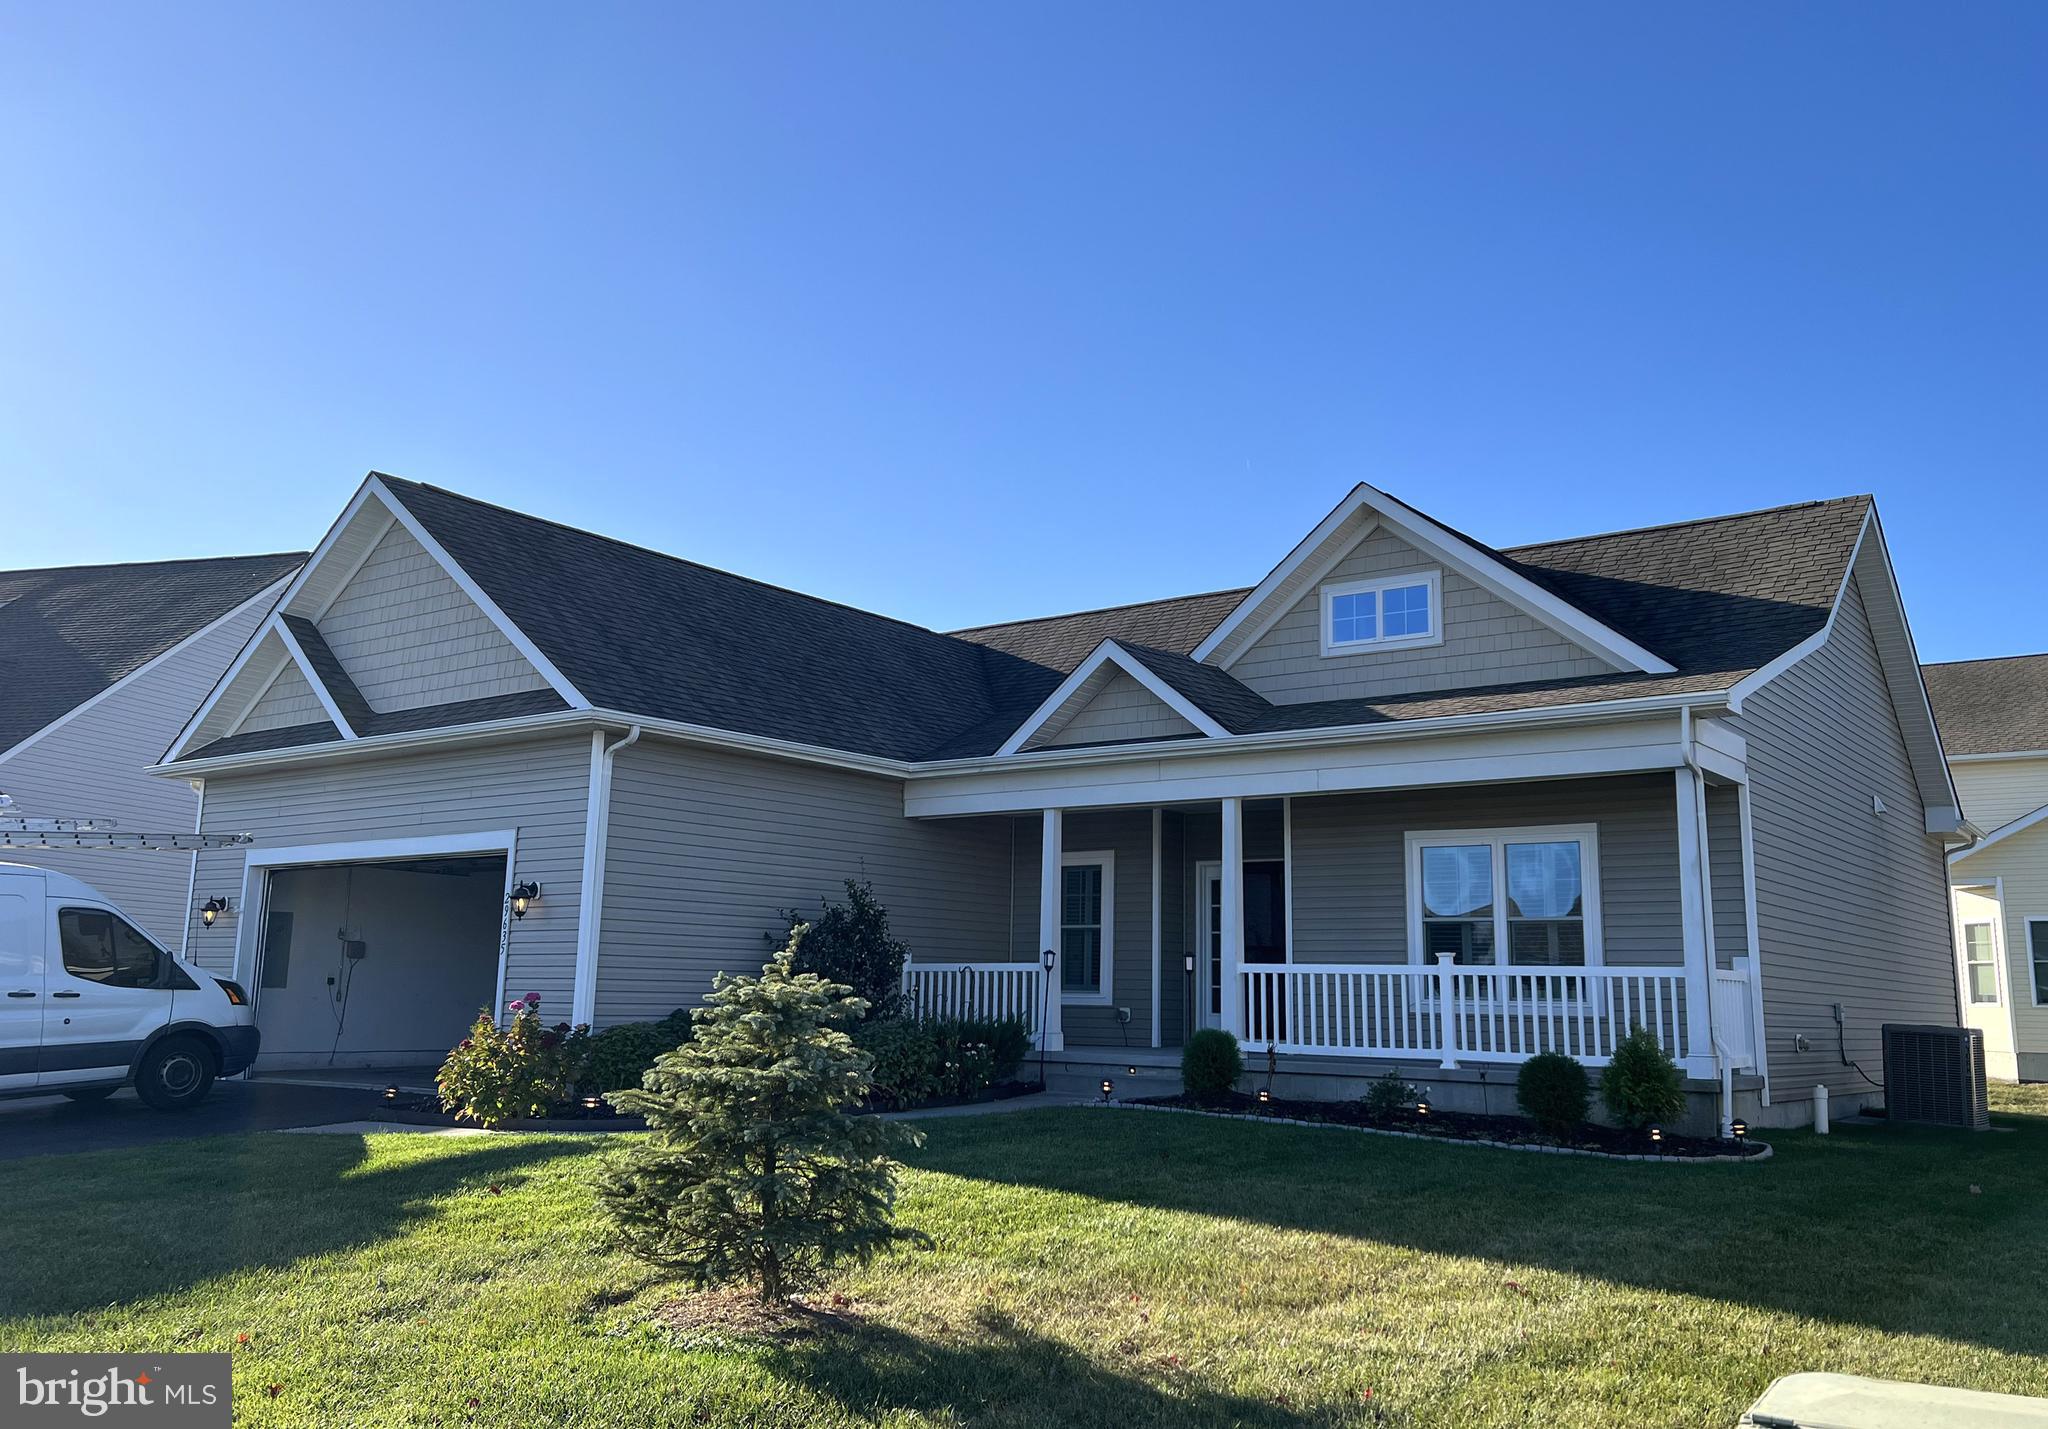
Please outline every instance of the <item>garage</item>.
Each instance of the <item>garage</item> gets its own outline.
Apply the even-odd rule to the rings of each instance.
[[[263,873],[252,994],[262,1041],[259,1070],[408,1067],[437,1064],[482,1009],[500,1002],[507,860],[505,853],[478,853],[268,868]]]

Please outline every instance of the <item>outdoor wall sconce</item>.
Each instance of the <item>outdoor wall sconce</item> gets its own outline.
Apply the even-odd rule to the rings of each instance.
[[[200,914],[203,925],[208,928],[213,927],[221,914],[229,911],[230,905],[225,897],[212,897],[201,907]]]
[[[515,919],[524,919],[532,903],[539,899],[541,890],[539,884],[532,882],[522,882],[514,886],[510,896],[510,909]]]

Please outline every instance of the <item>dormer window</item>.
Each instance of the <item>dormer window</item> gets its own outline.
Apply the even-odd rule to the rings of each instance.
[[[1325,585],[1321,589],[1322,619],[1322,652],[1325,656],[1432,645],[1442,643],[1441,571],[1432,570]]]

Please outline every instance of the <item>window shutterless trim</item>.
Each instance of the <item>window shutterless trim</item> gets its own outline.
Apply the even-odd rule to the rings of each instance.
[[[1999,971],[1999,937],[1995,920],[1988,918],[1975,918],[1961,921],[1961,949],[1964,971],[1964,994],[1971,1006],[1998,1006],[2003,1004],[2003,980]],[[1978,963],[1972,959],[1968,935],[1970,930],[1979,927],[1985,930],[1985,956],[1982,965],[1991,970],[1993,982],[1992,997],[1987,1000],[1977,998],[1971,974]]]
[[[1365,579],[1327,583],[1319,588],[1319,647],[1324,657],[1427,647],[1444,643],[1442,603],[1442,570],[1433,568]],[[1333,604],[1339,596],[1381,592],[1419,585],[1427,588],[1429,629],[1425,634],[1388,637],[1381,633],[1370,639],[1339,642],[1333,638]],[[1384,599],[1376,602],[1376,630],[1385,631]]]
[[[1066,868],[1077,866],[1099,866],[1102,873],[1099,986],[1095,992],[1069,990],[1062,985],[1060,994],[1062,1005],[1110,1005],[1113,1001],[1114,883],[1115,861],[1114,851],[1066,851],[1061,854],[1062,879]],[[1065,922],[1063,909],[1059,930],[1062,941],[1060,975],[1064,979],[1064,933],[1070,925]]]
[[[2044,984],[2039,971],[2040,963],[2048,960],[2040,958],[2036,950],[2036,925],[2048,926],[2048,916],[2028,916],[2023,920],[2027,943],[2028,967],[2034,1006],[2047,1004],[2048,984]],[[2042,951],[2048,951],[2048,935],[2043,935]]]
[[[1408,932],[1408,963],[1427,964],[1422,889],[1422,851],[1425,847],[1486,846],[1492,848],[1494,968],[1518,967],[1534,972],[1553,965],[1512,963],[1509,925],[1517,920],[1508,912],[1506,854],[1507,845],[1576,842],[1580,849],[1581,911],[1587,969],[1605,966],[1597,823],[1546,826],[1415,831],[1404,834],[1404,875]]]

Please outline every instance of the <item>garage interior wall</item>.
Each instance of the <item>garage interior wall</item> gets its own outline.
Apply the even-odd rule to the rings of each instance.
[[[505,859],[499,856],[408,865],[368,864],[278,869],[271,873],[256,991],[263,1068],[438,1064],[481,1010],[496,1005]],[[349,941],[361,942],[365,955],[351,965],[345,950]],[[345,1018],[339,992],[347,989]]]

